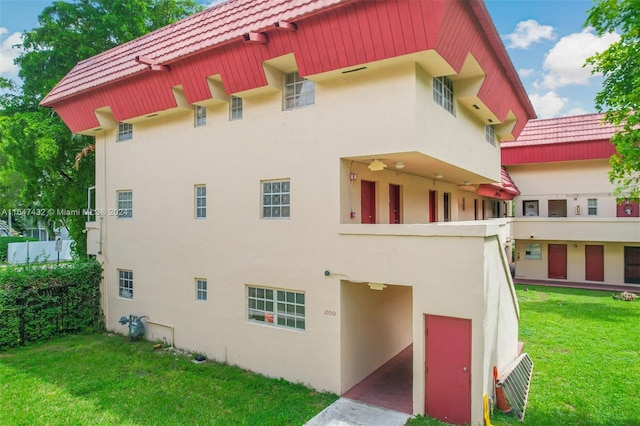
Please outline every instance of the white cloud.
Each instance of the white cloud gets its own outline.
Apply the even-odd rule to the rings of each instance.
[[[572,108],[568,111],[568,115],[570,116],[577,115],[582,115],[590,113],[583,108],[579,106],[576,107]]]
[[[553,91],[550,91],[542,95],[535,93],[530,94],[529,97],[534,108],[537,114],[538,118],[550,118],[559,116],[561,111],[568,103],[570,99],[561,97],[559,94]]]
[[[555,40],[556,38],[553,27],[548,25],[542,25],[535,20],[531,19],[530,20],[522,21],[517,24],[514,32],[503,36],[506,40],[510,41],[506,48],[522,49],[526,49],[533,44],[545,40]]]
[[[611,33],[598,37],[592,28],[586,28],[581,32],[562,37],[546,55],[543,65],[545,74],[541,82],[536,82],[535,87],[552,90],[569,85],[589,85],[589,80],[591,76],[591,67],[583,67],[587,58],[606,49],[610,44],[619,40],[619,34]]]
[[[13,79],[17,78],[18,68],[14,63],[14,59],[23,51],[19,48],[13,46],[21,43],[21,34],[16,32],[5,37],[8,32],[7,28],[1,26],[0,31],[0,76]]]
[[[518,70],[518,73],[521,78],[529,77],[527,76],[531,75],[534,71],[534,69],[526,69],[522,68]]]
[[[229,0],[212,0],[204,6],[207,8],[210,8],[218,5],[227,1]]]

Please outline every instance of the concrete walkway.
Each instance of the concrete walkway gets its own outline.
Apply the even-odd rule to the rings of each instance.
[[[345,398],[340,398],[305,424],[305,426],[403,426],[411,416],[404,413],[371,405]]]

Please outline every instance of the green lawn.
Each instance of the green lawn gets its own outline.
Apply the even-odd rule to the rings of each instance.
[[[524,351],[530,355],[534,363],[533,376],[524,421],[524,425],[640,426],[640,299],[630,302],[612,299],[612,292],[600,292],[557,288],[529,287],[518,286],[517,292],[521,309],[520,340],[525,342]],[[496,414],[491,419],[493,425],[520,425],[513,415]],[[440,425],[444,424],[431,419],[419,418],[409,421],[411,425]]]
[[[155,350],[150,342],[129,342],[123,335],[94,335],[65,336],[46,343],[0,353],[0,425],[274,425],[301,425],[335,400],[337,395],[317,393],[304,386],[267,378],[240,369],[211,362],[195,364],[186,356],[175,356],[167,351]]]
[[[153,349],[150,342],[130,342],[120,335],[106,335],[66,336],[47,343],[0,353],[0,425],[254,425],[302,425],[338,397],[331,394],[319,394],[303,386],[266,378],[235,368],[214,363],[194,364],[188,358]],[[630,302],[614,300],[609,292],[530,287],[525,291],[520,285],[517,290],[521,311],[520,336],[535,365],[524,425],[640,426],[640,299]],[[493,425],[519,425],[513,416],[495,414],[491,420]],[[419,418],[409,421],[410,425],[445,425],[432,419]]]

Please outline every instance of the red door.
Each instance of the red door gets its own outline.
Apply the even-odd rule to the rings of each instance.
[[[548,244],[548,278],[563,279],[567,279],[567,248],[566,244]]]
[[[389,224],[397,224],[401,223],[400,210],[400,185],[389,184]]]
[[[435,191],[429,190],[429,222],[437,222],[437,192]]]
[[[361,223],[376,223],[376,209],[375,186],[375,182],[367,181],[362,180],[361,183]]]
[[[471,422],[471,394],[470,390],[471,380],[471,320],[431,315],[425,315],[425,414],[449,423],[460,424],[467,424]]]
[[[604,281],[604,245],[585,245],[585,258],[586,266],[585,279],[591,281]]]

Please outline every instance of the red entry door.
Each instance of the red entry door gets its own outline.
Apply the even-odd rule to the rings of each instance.
[[[429,190],[429,222],[437,222],[437,192],[435,191]]]
[[[604,245],[585,245],[585,256],[586,266],[585,279],[591,281],[604,281]]]
[[[566,244],[548,244],[548,278],[561,279],[567,279],[567,248]]]
[[[400,185],[389,184],[389,224],[397,224],[401,223],[400,210]]]
[[[467,424],[471,422],[471,320],[431,315],[425,315],[425,414],[449,423],[458,424]]]
[[[367,181],[362,180],[361,183],[361,223],[376,223],[376,209],[375,186],[375,182]]]

